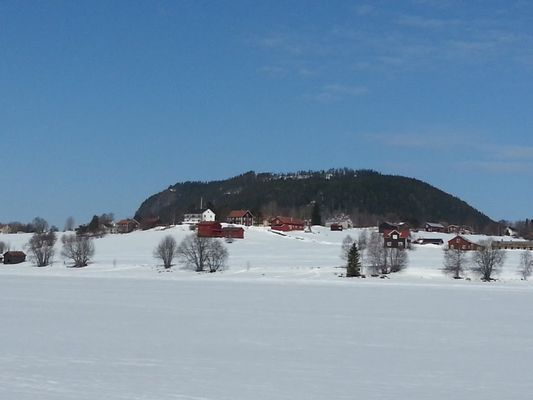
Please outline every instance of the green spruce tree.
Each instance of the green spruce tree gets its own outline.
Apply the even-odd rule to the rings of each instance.
[[[322,220],[320,206],[318,202],[315,202],[313,206],[311,217],[311,225],[322,225]]]
[[[351,247],[348,253],[348,259],[347,264],[346,277],[357,277],[361,276],[361,265],[359,252],[356,244],[354,243]]]

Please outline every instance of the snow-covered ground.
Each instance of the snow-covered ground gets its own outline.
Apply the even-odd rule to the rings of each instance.
[[[337,232],[321,227],[314,227],[312,233],[298,231],[285,234],[276,234],[265,228],[251,227],[245,229],[245,240],[236,240],[227,246],[230,256],[227,270],[215,276],[198,275],[190,272],[181,270],[178,265],[171,273],[172,278],[185,279],[282,279],[339,281],[338,275],[343,272],[343,261],[339,258],[342,240],[348,235],[356,240],[364,229],[353,229]],[[60,239],[56,245],[57,249],[56,263],[50,267],[36,268],[28,261],[22,264],[10,266],[0,265],[0,274],[49,275],[158,278],[157,262],[153,257],[153,250],[162,237],[170,234],[179,241],[191,233],[187,226],[177,226],[170,228],[111,235],[95,240],[96,253],[92,262],[87,268],[74,270],[66,267],[63,260],[59,257]],[[427,244],[413,246],[414,250],[409,252],[409,266],[401,273],[390,277],[395,280],[421,281],[426,280],[449,281],[449,277],[444,276],[441,270],[443,263],[443,246]],[[518,267],[521,250],[508,250],[504,267],[498,276],[500,283],[519,281]],[[25,245],[29,240],[32,234],[18,234],[4,235],[0,234],[0,240],[9,245],[12,250],[23,250]],[[424,237],[441,238],[446,242],[456,235],[438,233],[418,232],[413,234],[414,238]],[[488,237],[479,235],[465,236],[475,242]],[[372,228],[364,228],[368,235]],[[524,286],[528,282],[518,282]],[[470,273],[471,279],[476,277]]]
[[[67,269],[60,259],[51,267],[37,268],[28,263],[0,267],[0,399],[75,399],[203,400],[278,399],[530,399],[533,392],[530,367],[533,356],[533,286],[520,280],[516,272],[520,252],[510,252],[498,282],[456,281],[441,274],[442,248],[432,245],[418,246],[410,255],[410,267],[389,279],[340,279],[340,242],[348,234],[355,238],[360,231],[331,232],[317,227],[314,233],[297,232],[284,237],[259,228],[247,228],[245,240],[227,244],[230,253],[229,270],[215,274],[198,274],[176,268],[171,272],[162,272],[151,255],[156,243],[167,233],[179,239],[190,233],[180,226],[169,229],[108,236],[97,240],[94,262],[84,269]],[[13,250],[22,248],[31,235],[0,235]]]

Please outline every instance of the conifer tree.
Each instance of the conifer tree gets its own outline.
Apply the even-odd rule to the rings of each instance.
[[[322,220],[320,206],[318,203],[319,202],[315,202],[313,206],[311,217],[311,225],[322,225]]]
[[[357,277],[361,276],[361,265],[359,252],[356,244],[354,243],[350,249],[348,255],[347,267],[346,276],[349,277]]]

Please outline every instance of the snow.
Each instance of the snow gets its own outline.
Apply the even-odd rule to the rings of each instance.
[[[191,232],[184,225],[168,229],[107,236],[97,240],[94,262],[82,269],[66,268],[60,257],[52,267],[34,268],[29,262],[0,268],[0,399],[188,399],[216,400],[265,399],[474,399],[530,399],[533,388],[529,370],[533,356],[532,315],[533,288],[529,282],[520,281],[517,271],[520,251],[508,251],[507,261],[497,282],[483,283],[472,275],[472,281],[456,281],[442,275],[442,246],[431,245],[415,246],[407,270],[390,278],[341,279],[340,243],[347,234],[357,239],[360,229],[334,232],[315,226],[312,233],[292,232],[282,236],[261,228],[246,228],[245,239],[227,245],[230,253],[229,270],[214,274],[199,274],[176,267],[164,273],[151,255],[156,243],[169,233],[179,240]],[[0,235],[13,250],[22,249],[31,235]]]

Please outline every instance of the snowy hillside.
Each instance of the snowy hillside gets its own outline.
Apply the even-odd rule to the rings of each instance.
[[[377,399],[444,400],[530,399],[533,388],[530,371],[533,348],[531,309],[533,291],[528,282],[519,281],[516,274],[517,253],[510,254],[500,281],[488,284],[477,281],[455,281],[441,274],[442,248],[431,245],[419,246],[410,255],[410,267],[388,279],[347,279],[338,277],[340,244],[346,233],[356,237],[360,231],[331,232],[322,228],[283,236],[258,228],[246,229],[246,239],[229,244],[230,268],[220,274],[198,274],[177,268],[162,274],[151,254],[156,243],[167,233],[179,239],[190,233],[184,226],[165,230],[112,235],[97,240],[95,262],[82,269],[67,269],[61,260],[51,267],[37,268],[28,263],[0,268],[0,399],[33,400],[272,400]],[[2,235],[0,239],[14,250],[23,248],[30,235]]]
[[[356,240],[363,229],[351,229],[340,232],[333,232],[326,228],[315,226],[311,233],[297,231],[284,234],[274,233],[267,228],[255,227],[246,228],[244,240],[237,240],[227,245],[230,254],[229,269],[213,277],[204,277],[182,269],[177,264],[172,273],[173,277],[203,279],[293,279],[339,281],[338,275],[342,272],[343,262],[340,257],[342,239],[349,235]],[[92,263],[82,270],[67,269],[59,255],[60,239],[56,245],[57,249],[56,263],[50,267],[36,268],[28,261],[23,264],[8,266],[0,266],[0,274],[13,273],[28,274],[101,276],[158,277],[157,261],[153,257],[153,250],[162,237],[170,234],[179,241],[191,233],[187,226],[177,226],[170,228],[111,235],[95,240],[96,253]],[[413,246],[414,250],[409,252],[409,264],[405,271],[391,276],[393,280],[432,279],[450,281],[442,274],[443,256],[443,246],[427,244]],[[517,273],[520,251],[508,250],[505,265],[498,277],[502,281],[516,281],[521,279]],[[22,250],[32,234],[0,235],[0,240],[9,245],[12,250]],[[442,238],[445,244],[455,235],[438,233],[414,232],[412,238]],[[485,236],[468,235],[469,240],[478,241],[489,239]],[[502,240],[502,237],[494,237],[493,240]],[[373,228],[364,228],[369,233]]]

